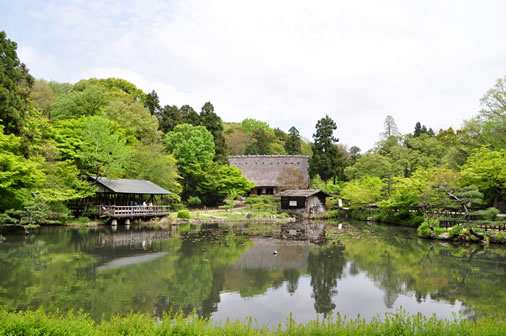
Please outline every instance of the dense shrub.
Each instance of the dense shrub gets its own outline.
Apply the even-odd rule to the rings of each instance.
[[[186,219],[190,219],[191,215],[190,217],[190,212],[187,210],[180,210],[177,214],[177,218]]]
[[[202,203],[201,199],[197,196],[192,196],[188,198],[187,202],[190,207],[197,207],[201,205]]]

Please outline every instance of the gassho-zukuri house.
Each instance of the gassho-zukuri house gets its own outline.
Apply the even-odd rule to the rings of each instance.
[[[257,185],[250,193],[260,195],[273,195],[279,193],[281,190],[283,178],[288,174],[293,174],[294,168],[297,168],[301,178],[298,189],[307,189],[309,185],[309,156],[295,155],[241,155],[237,156],[229,156],[229,164],[240,169],[246,178]]]
[[[163,216],[169,214],[169,207],[166,203],[166,196],[172,193],[151,182],[146,180],[124,179],[111,179],[104,177],[90,177],[90,183],[94,184],[97,188],[96,194],[86,199],[79,200],[79,204],[74,205],[74,211],[81,211],[86,208],[90,210],[96,209],[96,215],[119,218],[120,217],[130,218],[137,217],[146,217]]]

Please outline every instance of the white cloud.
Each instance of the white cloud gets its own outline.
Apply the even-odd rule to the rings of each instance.
[[[34,7],[29,0],[13,7],[36,34],[19,35],[20,54],[36,76],[65,81],[74,81],[89,76],[101,77],[112,76],[126,78],[146,91],[157,90],[163,104],[191,104],[197,111],[207,101],[212,101],[218,114],[226,121],[239,121],[247,117],[264,120],[285,130],[294,124],[305,137],[311,137],[318,119],[328,113],[338,124],[337,136],[345,143],[367,149],[377,141],[386,115],[393,115],[402,133],[411,132],[417,120],[435,129],[457,126],[478,111],[479,98],[504,72],[506,46],[502,41],[506,28],[503,18],[506,2],[496,1],[335,1],[162,1],[122,2],[55,1],[43,2]],[[23,25],[16,21],[13,30]]]

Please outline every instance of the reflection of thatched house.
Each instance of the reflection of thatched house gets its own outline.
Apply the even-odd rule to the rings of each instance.
[[[309,156],[293,155],[244,155],[239,156],[230,156],[229,159],[230,164],[239,168],[247,179],[258,186],[252,190],[252,194],[275,194],[284,189],[306,189],[309,185]]]
[[[287,190],[278,194],[281,198],[281,209],[285,210],[289,210],[302,211],[314,214],[319,213],[325,211],[325,207],[326,197],[330,197],[331,195],[323,191],[319,190]]]

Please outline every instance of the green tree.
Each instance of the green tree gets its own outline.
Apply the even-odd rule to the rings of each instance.
[[[138,143],[133,150],[130,162],[129,163],[126,177],[136,179],[148,180],[168,190],[172,193],[171,197],[178,199],[182,189],[182,187],[178,180],[180,177],[177,172],[176,161],[172,155],[166,153],[162,145],[158,143],[156,143],[145,145],[141,143]]]
[[[271,129],[267,123],[262,121],[257,120],[255,119],[247,118],[242,121],[241,124],[242,129],[247,133],[252,132],[258,129],[262,129],[265,131],[270,131]]]
[[[184,123],[183,118],[180,111],[178,107],[174,105],[170,106],[171,105],[165,105],[161,110],[159,115],[157,116],[159,121],[159,129],[165,134],[173,130],[176,125]]]
[[[155,115],[158,119],[161,111],[161,107],[158,95],[154,89],[152,92],[147,94],[144,102],[144,106],[150,111],[151,115]]]
[[[110,100],[110,95],[106,87],[96,84],[92,84],[77,86],[77,83],[70,92],[60,95],[52,106],[51,113],[51,118],[58,120],[77,118],[84,116],[93,116],[101,113]]]
[[[193,126],[189,124],[180,124],[175,127],[174,130],[166,134],[164,140],[165,149],[176,158],[178,170],[183,179],[182,181],[183,189],[182,196],[184,200],[191,196],[201,196],[200,193],[205,189],[202,185],[208,183],[212,183],[213,177],[206,173],[209,171],[214,158],[214,143],[212,134],[203,126]]]
[[[190,124],[194,126],[198,126],[201,125],[201,122],[199,114],[190,106],[188,105],[182,105],[180,109],[181,116],[182,120],[183,123]]]
[[[36,79],[31,89],[31,100],[35,108],[41,112],[45,116],[50,119],[50,113],[52,105],[55,101],[56,97],[48,82],[42,79]]]
[[[245,149],[245,155],[267,155],[272,154],[270,145],[271,143],[271,139],[268,133],[262,128],[258,128],[253,131],[253,142],[248,145]]]
[[[33,77],[28,73],[28,69],[19,59],[16,52],[17,44],[6,37],[6,33],[0,30],[0,123],[4,126],[3,132],[7,134],[12,134],[20,135],[23,129],[29,113],[28,100],[30,89],[33,83]]]
[[[0,212],[10,209],[17,209],[21,208],[22,204],[30,199],[31,191],[41,185],[44,179],[39,163],[26,158],[21,151],[20,138],[12,134],[8,135],[4,134],[4,126],[0,124],[0,196]]]
[[[105,107],[102,116],[108,119],[116,122],[125,130],[126,136],[137,140],[144,144],[152,144],[160,141],[161,137],[161,134],[158,130],[158,121],[156,117],[150,114],[149,110],[141,103],[133,100],[129,97],[122,97],[113,100]]]
[[[121,175],[129,157],[129,153],[126,146],[126,142],[123,137],[117,130],[117,124],[97,116],[86,118],[82,135],[83,145],[77,154],[84,169],[89,174],[98,177],[104,176],[111,177],[121,176]]]
[[[472,155],[468,159],[466,163],[462,167],[461,174],[463,185],[474,185],[490,199],[493,200],[494,207],[498,208],[500,200],[503,198],[506,190],[506,150],[494,151],[482,146],[481,148],[474,150]]]
[[[287,154],[292,155],[300,155],[301,153],[301,140],[299,132],[296,128],[292,126],[289,130],[289,134],[286,140],[284,147]]]
[[[337,128],[336,123],[327,115],[316,123],[316,131],[313,135],[314,142],[312,147],[313,155],[310,159],[310,172],[312,177],[318,174],[325,183],[331,178],[336,177],[341,158],[341,153],[336,144],[339,140],[332,135]]]
[[[215,161],[222,163],[228,163],[228,151],[225,140],[224,133],[224,128],[222,119],[214,112],[214,106],[210,102],[206,102],[202,108],[200,115],[200,119],[201,123],[213,136],[215,147]]]
[[[346,183],[341,191],[341,196],[345,199],[350,201],[351,207],[355,208],[363,206],[367,204],[377,202],[383,199],[383,192],[385,185],[379,177],[373,176],[365,176],[360,179],[351,181]]]
[[[195,163],[204,167],[210,164],[214,158],[214,143],[212,135],[204,126],[195,126],[188,124],[180,124],[175,127],[174,130],[165,135],[164,142],[166,149],[173,154],[177,161],[179,166]]]

